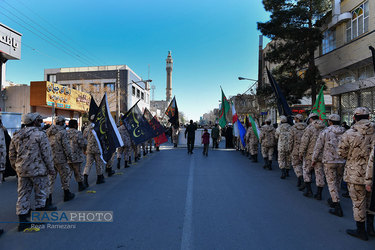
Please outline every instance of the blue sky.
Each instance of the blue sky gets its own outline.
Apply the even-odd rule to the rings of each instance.
[[[0,5],[0,22],[22,33],[22,59],[18,61],[8,61],[6,79],[18,83],[28,84],[30,81],[43,80],[43,69],[50,68],[126,64],[146,80],[148,76],[148,65],[150,65],[150,77],[156,87],[154,99],[165,99],[166,77],[165,60],[170,49],[174,60],[173,79],[173,93],[176,97],[179,108],[190,119],[198,120],[200,116],[218,106],[218,101],[221,97],[220,84],[227,96],[243,93],[252,82],[236,80],[238,76],[257,79],[258,40],[259,32],[256,28],[256,22],[268,20],[268,14],[264,10],[261,1],[241,0],[108,0],[66,0],[62,1],[42,0],[1,0]],[[69,44],[68,49],[81,57],[69,55],[36,35],[44,37],[40,32],[47,34],[53,40]],[[23,20],[35,27],[37,31],[22,21]],[[25,28],[33,29],[34,33]]]

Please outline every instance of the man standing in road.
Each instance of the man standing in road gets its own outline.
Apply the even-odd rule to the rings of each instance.
[[[276,130],[275,135],[275,137],[278,142],[278,161],[279,167],[281,170],[282,174],[280,178],[285,179],[288,175],[289,177],[288,173],[290,168],[290,136],[290,132],[291,126],[288,122],[287,117],[281,114],[280,119],[281,123]]]
[[[83,152],[85,152],[87,145],[87,141],[85,140],[81,131],[78,131],[78,124],[77,120],[70,119],[69,124],[69,128],[67,132],[67,134],[72,152],[72,159],[68,162],[71,169],[74,173],[75,178],[78,184],[78,191],[82,191],[86,189],[86,187],[83,183],[82,168],[81,166],[85,159],[85,156]]]
[[[298,187],[300,191],[304,191],[305,185],[303,178],[303,169],[302,167],[303,163],[299,156],[299,150],[301,142],[301,139],[305,130],[307,125],[303,122],[304,118],[302,114],[297,114],[294,119],[295,123],[290,130],[290,144],[291,160],[294,171],[298,179],[297,183],[297,187]]]
[[[272,162],[274,150],[275,142],[275,130],[273,126],[271,124],[271,119],[269,118],[265,120],[266,124],[261,127],[260,137],[259,140],[261,144],[261,152],[264,159],[265,164],[262,168],[272,170]]]
[[[324,166],[324,170],[329,191],[331,197],[328,202],[333,209],[329,209],[329,213],[342,217],[343,213],[340,203],[340,198],[339,193],[341,185],[341,181],[343,176],[345,160],[337,154],[337,148],[342,135],[345,131],[345,128],[340,126],[340,116],[336,114],[331,114],[328,118],[328,124],[329,126],[320,133],[315,146],[314,151],[312,158],[312,165],[315,166],[316,162],[322,162]]]
[[[211,136],[213,140],[213,148],[218,148],[218,142],[220,135],[220,131],[217,124],[215,124],[214,128],[212,128],[211,132]]]
[[[351,230],[345,230],[348,234],[366,241],[369,239],[365,228],[366,214],[366,210],[369,204],[371,193],[367,190],[365,185],[370,183],[368,179],[366,181],[366,172],[371,151],[374,144],[374,124],[369,121],[369,109],[365,107],[359,107],[354,110],[354,118],[355,124],[343,134],[338,147],[338,153],[342,158],[346,159],[346,164],[344,170],[344,179],[347,183],[350,196],[352,200],[354,219],[356,222],[357,229]]]
[[[193,123],[193,120],[190,120],[190,124],[187,127],[185,133],[185,139],[187,135],[187,142],[188,154],[193,154],[194,145],[195,141],[195,132],[197,129],[197,125]]]
[[[312,164],[312,157],[315,145],[319,135],[321,131],[325,128],[325,124],[320,120],[318,114],[312,112],[309,116],[309,124],[305,130],[301,139],[301,143],[299,151],[300,160],[303,160],[303,176],[306,188],[304,195],[306,197],[312,197],[313,195],[311,187],[312,179],[312,172],[314,171],[315,175],[315,179],[317,188],[317,192],[314,196],[315,199],[320,200],[322,199],[322,191],[325,184],[324,179],[324,173],[323,166],[322,162],[316,162],[314,166]]]
[[[48,175],[55,175],[51,148],[47,136],[40,128],[42,120],[40,115],[37,113],[30,113],[22,115],[22,123],[25,124],[25,128],[23,128],[16,134],[14,136],[11,142],[9,152],[9,157],[12,167],[16,170],[18,178],[18,197],[16,207],[16,214],[18,215],[20,223],[18,227],[18,231],[21,231],[32,226],[28,222],[27,217],[30,210],[30,200],[33,189],[35,193],[35,210],[39,211],[46,210],[56,210],[56,207],[46,207],[46,200],[48,192],[48,186],[49,182]]]
[[[51,126],[46,132],[51,146],[54,163],[56,169],[60,175],[61,184],[64,191],[64,201],[69,201],[71,200],[76,196],[72,193],[71,193],[69,188],[71,175],[71,170],[67,162],[72,162],[72,154],[67,133],[65,127],[65,117],[59,116],[55,119],[56,125]],[[50,180],[49,205],[52,201],[52,196],[54,184],[56,179],[56,174],[54,175],[50,175]]]

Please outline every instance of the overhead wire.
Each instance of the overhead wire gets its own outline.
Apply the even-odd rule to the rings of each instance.
[[[92,60],[88,58],[84,54],[77,52],[77,50],[63,40],[56,36],[48,30],[41,25],[36,22],[25,14],[16,8],[14,7],[5,0],[2,0],[3,4],[4,3],[29,21],[37,26],[41,29],[48,33],[50,36],[47,35],[43,32],[42,32],[33,26],[28,22],[24,21],[23,19],[18,16],[17,16],[8,9],[6,9],[7,11],[17,17],[24,22],[42,34],[49,39],[54,40],[56,40],[54,42],[59,44],[59,46],[61,46],[76,56],[86,60],[88,62],[92,63]],[[51,39],[52,36],[55,39]]]

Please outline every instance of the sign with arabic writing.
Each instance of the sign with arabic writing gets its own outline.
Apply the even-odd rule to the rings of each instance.
[[[89,107],[91,98],[90,94],[73,89],[59,84],[44,81],[40,82],[31,82],[30,87],[30,106],[49,106],[52,107],[53,103],[57,109],[62,109],[71,110],[85,112],[89,110]]]
[[[0,23],[0,52],[6,59],[10,60],[14,59],[18,60],[21,59],[21,34],[4,25]]]

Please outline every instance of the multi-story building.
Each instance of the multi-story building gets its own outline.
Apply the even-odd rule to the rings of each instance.
[[[111,113],[117,120],[121,113],[126,113],[136,102],[143,112],[145,108],[150,109],[150,89],[149,84],[150,80],[144,80],[126,65],[115,65],[113,66],[76,67],[70,68],[44,69],[44,80],[53,83],[55,83],[92,94],[98,106],[105,92],[107,95]]]
[[[324,37],[321,47],[316,53],[316,57],[315,61],[323,78],[333,82],[335,85],[331,90],[331,94],[335,99],[335,105],[338,111],[342,116],[343,120],[350,122],[352,118],[352,113],[355,108],[359,106],[365,106],[375,111],[375,83],[374,70],[371,57],[370,45],[375,46],[375,0],[332,0],[332,12],[327,16],[322,30]]]

